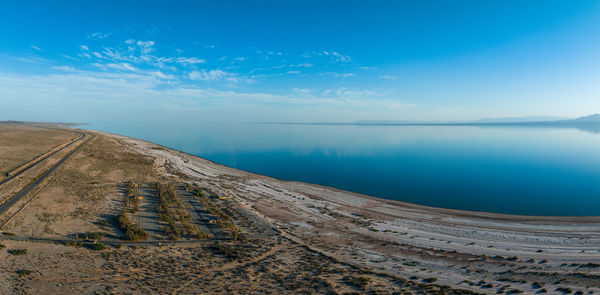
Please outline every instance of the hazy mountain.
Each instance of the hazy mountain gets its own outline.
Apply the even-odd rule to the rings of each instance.
[[[586,116],[575,119],[569,120],[556,121],[555,123],[564,124],[600,124],[600,114],[594,114],[592,115]]]
[[[477,120],[471,122],[474,123],[511,123],[532,122],[546,122],[564,120],[569,120],[573,118],[554,116],[526,116],[524,117],[518,117],[496,118],[484,118]]]
[[[391,120],[361,120],[353,122],[355,124],[375,125],[380,124],[384,125],[387,124],[392,125],[396,124],[400,125],[405,124],[409,125],[412,124],[422,124],[426,125],[430,124],[437,125],[466,125],[489,124],[524,124],[528,125],[533,124],[543,124],[545,125],[550,124],[554,125],[577,124],[600,124],[600,113],[573,119],[567,117],[549,116],[534,116],[518,117],[496,118],[485,118],[473,121],[436,122],[432,121],[427,122]]]

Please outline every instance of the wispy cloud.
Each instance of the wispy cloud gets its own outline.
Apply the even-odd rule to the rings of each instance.
[[[353,77],[356,75],[353,73],[334,73],[334,76],[337,77],[348,78]]]
[[[230,53],[230,57],[211,54],[214,59],[208,61],[200,56],[181,56],[189,52],[172,48],[167,51],[153,41],[135,38],[116,40],[111,36],[91,36],[89,42],[77,46],[76,53],[57,55],[55,61],[38,66],[50,69],[51,74],[17,76],[0,73],[0,94],[19,96],[19,85],[27,85],[26,81],[32,81],[25,92],[32,97],[46,97],[61,101],[61,95],[77,99],[109,99],[117,101],[131,99],[142,101],[149,99],[169,101],[172,105],[205,103],[216,106],[230,105],[234,108],[241,105],[256,107],[277,106],[293,108],[339,109],[356,110],[369,109],[396,110],[411,106],[392,99],[387,90],[355,87],[333,87],[325,89],[309,79],[321,76],[318,81],[327,81],[336,86],[347,85],[362,73],[358,70],[377,70],[371,67],[355,66],[351,57],[338,51],[310,51],[300,56],[273,50],[254,50],[250,52]],[[269,91],[260,91],[271,87],[253,87],[264,82],[270,83],[270,79],[294,81],[303,87],[285,88],[274,87]],[[35,62],[35,57],[20,57],[25,61]],[[382,75],[380,79],[397,79],[392,76]],[[41,51],[35,55],[46,56],[50,53]],[[201,52],[203,47],[195,48]]]
[[[110,34],[108,33],[94,32],[96,33],[89,34],[87,37],[87,38],[92,39],[97,39],[99,40],[104,39],[110,36]]]
[[[38,51],[42,51],[44,50],[39,47],[35,45],[30,45],[31,48]]]
[[[207,61],[206,60],[197,58],[195,57],[179,57],[174,60],[178,63],[191,65],[198,64],[203,64]]]
[[[62,71],[71,72],[75,71],[75,68],[71,66],[53,66],[52,68],[56,70]]]
[[[153,41],[137,41],[137,45],[140,49],[142,54],[147,54],[153,51],[154,51],[154,46],[155,42]]]
[[[377,77],[380,79],[389,80],[397,80],[397,76],[386,75],[382,75]]]
[[[106,64],[99,64],[100,67],[104,67],[118,70],[127,71],[137,71],[137,69],[133,66],[128,63],[110,63]]]
[[[212,82],[219,81],[225,81],[231,83],[249,82],[252,81],[248,78],[242,77],[235,73],[224,71],[220,69],[213,70],[208,71],[204,70],[198,71],[194,71],[190,72],[188,76],[190,80],[199,81],[208,81]]]

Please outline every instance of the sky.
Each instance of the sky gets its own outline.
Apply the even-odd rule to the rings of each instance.
[[[0,120],[13,120],[129,124],[148,122],[351,122],[357,120],[389,120],[444,121],[526,116],[557,116],[576,117],[600,112],[600,1],[429,1],[322,1],[1,1],[0,6]]]

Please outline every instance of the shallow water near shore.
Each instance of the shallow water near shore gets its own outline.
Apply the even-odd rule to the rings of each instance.
[[[497,126],[387,126],[256,124],[228,124],[204,123],[187,125],[157,124],[153,126],[132,124],[125,126],[101,124],[82,127],[125,135],[146,140],[202,157],[232,167],[285,180],[292,180],[324,185],[377,197],[437,207],[510,214],[559,216],[600,216],[600,133],[588,128]]]

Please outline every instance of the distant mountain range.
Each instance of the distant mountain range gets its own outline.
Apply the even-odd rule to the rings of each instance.
[[[586,116],[574,119],[570,119],[565,117],[538,116],[526,117],[502,118],[486,118],[473,121],[441,122],[428,122],[406,121],[382,120],[361,120],[353,122],[353,124],[366,125],[593,125],[600,124],[600,114],[594,114],[592,115]]]
[[[600,124],[600,114],[594,114],[592,115],[586,116],[575,119],[569,120],[554,121],[554,123],[569,124]]]

